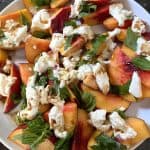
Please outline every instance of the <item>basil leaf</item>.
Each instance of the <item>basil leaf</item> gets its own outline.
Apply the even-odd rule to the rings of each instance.
[[[118,114],[122,117],[120,118],[126,119],[127,117],[124,111],[118,110],[115,111],[119,113]]]
[[[12,101],[16,104],[19,104],[21,100],[21,98],[20,94],[16,93],[13,93],[11,96]]]
[[[70,46],[71,48],[71,45],[74,35],[70,35],[72,36],[67,36],[65,39],[65,43],[64,50],[67,50]]]
[[[71,142],[72,134],[68,134],[66,138],[64,138],[60,139],[56,142],[54,150],[70,150],[71,146]]]
[[[50,0],[31,0],[35,5],[39,7],[44,6],[49,6],[50,4]]]
[[[46,123],[42,117],[43,116],[38,115],[36,118],[31,121],[27,122],[27,128],[23,130],[22,137],[21,139],[23,144],[27,144],[30,145],[31,149],[35,149],[37,145],[38,145],[45,139],[50,135],[51,135],[50,127],[48,123]]]
[[[92,42],[92,49],[88,51],[86,55],[88,55],[91,61],[92,60],[94,59],[94,56],[95,58],[101,45],[102,44],[106,41],[107,35],[97,35],[96,37]]]
[[[27,26],[29,30],[30,24],[30,22],[29,22],[27,17],[22,13],[21,12],[20,19],[20,20],[23,25],[27,25]]]
[[[44,86],[45,87],[48,83],[48,77],[44,74],[40,75],[39,76],[37,72],[36,74],[35,85],[40,86]]]
[[[96,137],[96,145],[94,145],[90,148],[92,148],[92,150],[127,150],[127,147],[124,145],[123,145],[120,143],[116,141],[110,137],[106,135],[102,134],[100,134],[100,135]]]
[[[129,93],[129,88],[131,81],[129,81],[125,84],[120,86],[112,85],[111,88],[111,92],[118,95],[125,95]]]
[[[76,20],[72,19],[68,20],[70,21],[65,22],[65,26],[73,26],[75,29],[77,27]]]
[[[82,92],[78,87],[78,85],[74,84],[73,83],[70,87],[75,96],[76,96],[78,105],[79,105],[79,107],[84,109],[88,112],[92,111],[95,107],[96,106],[96,102],[95,97],[91,94],[87,92]]]
[[[69,91],[66,86],[62,88],[59,88],[59,95],[62,100],[69,100],[70,96],[71,96]]]
[[[40,31],[34,31],[32,34],[33,36],[38,38],[45,39],[50,37],[50,34],[46,32]]]
[[[21,96],[23,100],[23,102],[21,108],[21,109],[25,109],[27,106],[26,92],[26,87],[27,86],[23,85],[21,87]]]
[[[0,30],[0,38],[1,38],[5,37],[4,32],[1,28]]]
[[[132,59],[132,65],[133,63],[135,67],[136,65],[136,67],[142,69],[140,70],[150,71],[150,61],[148,60],[144,57],[140,56],[141,57],[136,57]]]
[[[96,11],[97,7],[98,6],[91,3],[83,2],[80,9],[79,18],[81,18],[88,15],[89,14]]]
[[[126,40],[125,38],[124,44],[128,47],[135,51],[137,50],[137,40],[139,37],[139,35],[131,30],[131,28],[128,28],[127,33]]]

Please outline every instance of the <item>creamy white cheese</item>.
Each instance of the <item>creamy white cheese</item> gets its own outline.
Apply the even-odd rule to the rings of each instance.
[[[63,34],[59,33],[53,33],[52,35],[52,39],[49,46],[52,50],[53,51],[59,51],[59,49],[63,47],[65,42],[65,40]]]
[[[132,31],[140,34],[144,33],[146,30],[146,25],[144,23],[139,17],[135,16],[131,26]]]
[[[5,25],[5,29],[7,30],[11,30],[15,28],[20,24],[12,19],[8,19],[10,20],[6,20]]]
[[[5,97],[9,96],[10,90],[12,86],[15,82],[16,81],[16,77],[8,76],[2,73],[0,73],[0,95],[4,96]]]
[[[108,34],[108,38],[113,38],[119,34],[120,34],[121,30],[122,29],[116,28],[112,31],[109,31]]]
[[[146,58],[149,62],[150,60],[150,56],[147,56]]]
[[[129,88],[129,93],[130,93],[137,98],[143,97],[142,96],[142,91],[141,80],[137,72],[135,71],[134,70],[131,81]]]
[[[123,4],[119,3],[115,4],[110,5],[109,10],[110,15],[114,17],[118,22],[119,26],[123,26],[126,20],[130,19],[131,17],[132,19],[132,11],[129,11],[123,8]]]
[[[85,0],[75,0],[73,5],[71,5],[71,13],[70,17],[73,18],[77,17],[79,15],[80,11],[80,6],[83,4],[81,3]]]
[[[134,138],[137,134],[135,130],[126,124],[125,120],[121,118],[119,114],[117,113],[119,112],[113,112],[113,113],[109,115],[109,119],[112,127],[114,130],[114,136],[120,139],[124,139],[123,140]]]
[[[46,30],[50,28],[51,21],[50,17],[51,17],[49,12],[47,11],[49,10],[43,9],[41,10],[40,10],[34,15],[32,20],[31,29],[32,31],[39,30]]]
[[[10,72],[12,63],[11,60],[7,59],[6,62],[5,67],[4,65],[3,70],[4,72],[9,74]]]
[[[56,63],[56,59],[55,58],[51,58],[50,55],[45,52],[43,52],[41,56],[39,58],[35,64],[34,69],[34,71],[39,73],[40,74],[44,73],[49,67],[53,67],[51,68],[55,67]]]
[[[142,50],[142,46],[146,41],[144,38],[140,37],[137,39],[137,50],[136,52],[139,56],[141,54]]]
[[[10,48],[16,46],[18,47],[21,43],[22,41],[23,43],[27,35],[27,26],[21,26],[23,27],[19,27],[12,31],[8,31],[4,32],[5,38],[3,38],[1,42],[2,42],[2,46],[3,45],[6,47]]]
[[[50,128],[53,129],[54,129],[55,136],[59,138],[65,138],[67,135],[67,131],[65,131],[64,126],[64,118],[62,109],[63,109],[62,107],[54,106],[50,109],[48,116],[49,116],[49,120]]]
[[[73,26],[65,26],[63,29],[63,34],[64,36],[68,36],[72,35],[74,28],[73,30]]]
[[[110,128],[110,124],[105,124],[106,118],[106,112],[107,114],[106,110],[100,109],[102,110],[98,109],[94,111],[89,113],[90,118],[89,122],[97,129],[102,131],[106,131]]]

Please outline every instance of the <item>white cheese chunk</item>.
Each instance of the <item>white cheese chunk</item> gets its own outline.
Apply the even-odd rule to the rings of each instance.
[[[135,71],[134,70],[131,81],[129,88],[129,93],[130,93],[137,98],[143,97],[142,96],[142,91],[141,80],[137,72]]]
[[[118,22],[119,26],[123,26],[126,20],[130,19],[132,16],[132,11],[129,11],[123,8],[123,4],[119,3],[115,4],[110,5],[109,10],[110,15],[114,17]]]
[[[51,21],[50,23],[51,19],[49,18],[51,17],[48,11],[49,10],[43,9],[41,10],[40,10],[34,15],[32,20],[31,29],[32,31],[39,30],[46,30],[50,28]]]
[[[142,46],[146,41],[144,38],[140,37],[137,39],[137,50],[136,52],[139,56],[142,52]]]
[[[132,31],[140,34],[144,33],[146,30],[146,26],[142,20],[136,16],[135,16],[131,26]]]
[[[0,95],[4,96],[5,97],[9,96],[10,90],[12,86],[15,82],[16,81],[16,77],[8,76],[2,73],[0,73]]]
[[[55,132],[56,137],[61,138],[65,138],[67,135],[67,131],[65,131],[64,126],[64,118],[62,109],[63,109],[62,107],[54,106],[50,109],[49,115],[48,113],[49,118],[49,122],[51,130],[52,129],[54,129],[54,134]]]
[[[116,28],[112,31],[109,31],[108,34],[108,38],[113,38],[119,34],[120,34],[121,30],[122,29]]]
[[[39,58],[35,64],[34,69],[34,71],[39,73],[40,74],[44,73],[49,67],[55,67],[56,63],[56,59],[55,58],[51,58],[50,55],[45,52],[43,52],[41,56]]]
[[[106,112],[107,114],[106,110],[100,109],[102,110],[99,109],[97,110],[96,110],[92,112],[89,113],[90,119],[89,123],[90,122],[96,129],[103,131],[107,131],[110,127],[110,124],[105,124],[106,118]]]
[[[49,46],[52,50],[53,51],[59,51],[59,49],[60,49],[64,46],[65,40],[63,34],[59,33],[53,33],[51,42]]]
[[[5,29],[7,30],[11,30],[15,28],[20,24],[12,19],[8,19],[10,20],[6,20],[5,25]]]
[[[65,26],[63,29],[63,34],[64,36],[68,36],[72,35],[73,29],[74,31],[73,26]]]

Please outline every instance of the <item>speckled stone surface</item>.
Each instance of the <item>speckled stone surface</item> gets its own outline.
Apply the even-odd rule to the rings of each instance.
[[[135,0],[138,2],[146,9],[147,9],[147,10],[150,14],[150,0]],[[14,0],[0,0],[0,10],[1,10],[5,7],[11,2]],[[147,142],[142,145],[143,146],[137,149],[138,150],[150,150],[150,141]],[[7,148],[5,148],[0,142],[0,150],[7,150]]]

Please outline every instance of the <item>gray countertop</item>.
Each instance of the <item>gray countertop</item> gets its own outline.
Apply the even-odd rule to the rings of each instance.
[[[150,12],[150,0],[135,0],[137,1],[145,8]],[[14,0],[0,0],[0,10],[1,10],[11,2]],[[142,147],[139,149],[138,150],[148,150],[150,148],[150,146],[149,148],[150,144],[146,149],[145,144],[143,148]],[[5,148],[1,143],[0,145],[0,150],[7,150],[7,148]],[[149,143],[149,142],[148,141],[148,143]],[[148,149],[147,149],[147,148],[148,148]]]

